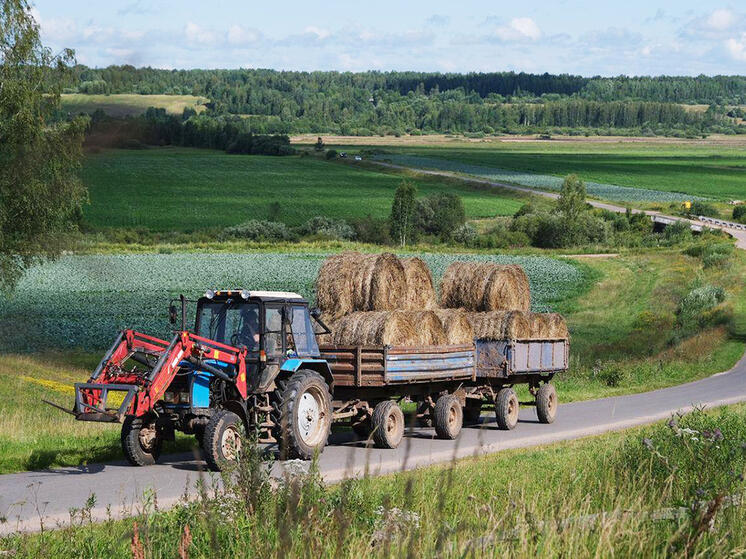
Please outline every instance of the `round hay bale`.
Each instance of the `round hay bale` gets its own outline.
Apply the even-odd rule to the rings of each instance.
[[[417,345],[445,345],[449,343],[442,322],[436,312],[432,311],[409,311],[405,313],[412,322],[415,328],[417,337]]]
[[[517,265],[501,265],[483,262],[454,262],[446,270],[441,285],[441,306],[447,308],[463,308],[470,311],[485,312],[500,310],[513,310],[530,311],[530,288],[528,279],[522,267]]]
[[[332,332],[328,334],[323,332],[323,330],[320,325],[314,323],[314,330],[316,334],[317,343],[320,345],[330,345],[334,343],[334,333],[337,328],[337,321],[332,317],[322,313],[322,314],[319,318]]]
[[[439,309],[434,311],[441,321],[448,344],[455,345],[472,343],[474,336],[474,330],[466,312],[462,309]]]
[[[380,312],[356,312],[343,317],[337,322],[333,337],[334,344],[343,346],[348,345],[376,346],[383,345],[417,345],[420,339],[410,316],[402,311]]]
[[[569,333],[565,319],[559,313],[531,313],[532,323],[532,337],[544,339],[565,339],[569,338]]]
[[[474,330],[474,334],[476,338],[492,340],[515,339],[523,339],[531,337],[531,322],[529,316],[531,313],[520,311],[489,311],[491,312],[473,313],[468,313],[468,317]]]
[[[316,303],[319,308],[330,316],[337,318],[355,311],[376,311],[393,310],[402,307],[406,296],[406,277],[403,266],[397,257],[391,253],[371,254],[363,254],[356,252],[345,252],[326,259],[319,272],[316,284]]]
[[[406,287],[405,308],[409,310],[429,310],[437,308],[436,294],[431,273],[428,267],[424,261],[418,257],[402,258],[401,262],[404,268],[407,288]]]

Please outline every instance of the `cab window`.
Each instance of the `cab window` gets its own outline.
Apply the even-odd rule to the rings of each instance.
[[[265,350],[268,358],[276,357],[282,354],[282,307],[265,307]]]
[[[319,356],[319,352],[309,314],[305,306],[291,306],[291,328],[296,352],[299,357]]]
[[[234,302],[211,302],[202,304],[198,316],[197,335],[236,347],[246,346],[250,351],[258,351],[260,337],[258,305],[252,303]]]

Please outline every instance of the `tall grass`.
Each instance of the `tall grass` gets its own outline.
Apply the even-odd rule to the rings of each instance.
[[[201,496],[167,512],[158,511],[155,495],[144,501],[141,514],[125,520],[91,524],[83,511],[74,525],[61,530],[0,540],[0,549],[8,549],[17,557],[169,557],[180,556],[199,557],[235,556],[258,557],[418,557],[537,556],[541,557],[716,556],[738,555],[746,545],[746,509],[741,506],[746,460],[746,407],[709,413],[698,411],[649,428],[535,450],[511,452],[377,479],[349,480],[329,488],[313,467],[306,473],[288,474],[276,483],[256,447],[252,447],[234,472],[224,475],[222,488],[203,477]]]

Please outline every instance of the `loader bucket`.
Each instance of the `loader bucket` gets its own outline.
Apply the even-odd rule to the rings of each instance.
[[[140,386],[128,384],[75,383],[75,404],[73,412],[77,420],[84,421],[111,422],[122,422],[130,407]],[[107,402],[110,392],[125,392],[121,405],[114,407],[108,407]]]

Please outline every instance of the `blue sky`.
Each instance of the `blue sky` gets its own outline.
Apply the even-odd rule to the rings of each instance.
[[[56,49],[66,47],[75,48],[79,62],[92,66],[127,64],[165,68],[269,68],[295,70],[406,70],[454,72],[506,70],[594,75],[649,75],[746,74],[746,4],[684,0],[661,2],[639,0],[613,1],[568,0],[517,2],[459,0],[346,2],[330,0],[323,2],[301,1],[270,2],[213,0],[91,2],[78,0],[39,0],[32,5],[46,44]]]

